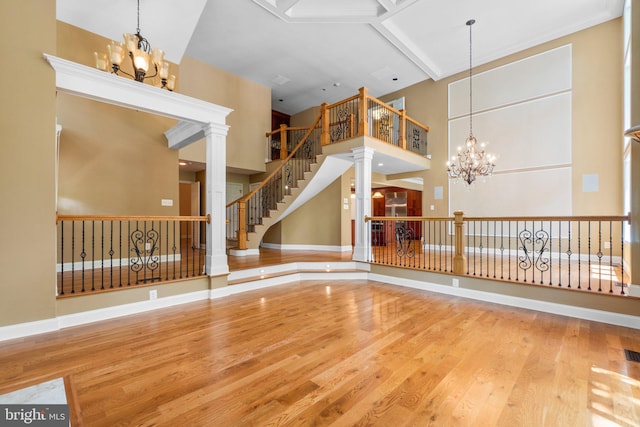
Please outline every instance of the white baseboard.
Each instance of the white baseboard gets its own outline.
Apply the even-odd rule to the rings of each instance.
[[[487,292],[444,285],[370,273],[368,279],[396,285],[456,296],[493,303],[554,314],[617,325],[636,329],[640,329],[640,316],[635,316],[561,304]]]
[[[234,256],[244,256],[259,255],[259,249],[247,249],[243,250],[237,249],[230,249],[229,251],[229,255]]]
[[[282,244],[262,243],[261,246],[262,247],[270,249],[287,250],[298,250],[313,251],[336,252],[351,252],[354,248],[350,245],[341,246],[323,245],[312,245],[290,244]]]
[[[59,328],[58,322],[56,318],[42,320],[22,323],[0,327],[0,341],[2,341],[50,332],[57,331]]]
[[[55,318],[0,327],[0,341],[29,336],[43,333],[56,331],[64,328],[135,314],[201,300],[205,300],[209,298],[209,289],[195,292],[160,298],[153,300],[148,300],[83,312],[59,316]]]
[[[159,298],[154,300],[147,300],[94,310],[66,315],[56,317],[57,318],[60,329],[109,319],[128,315],[141,313],[149,311],[207,299],[209,290],[203,290],[194,292],[172,296]]]

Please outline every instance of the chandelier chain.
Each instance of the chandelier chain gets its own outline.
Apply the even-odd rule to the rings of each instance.
[[[472,129],[473,125],[472,118],[473,114],[472,79],[472,26],[475,22],[475,20],[470,20],[466,23],[469,27],[469,96],[470,100],[469,105],[469,118],[470,128],[469,137],[473,136],[473,132]]]
[[[137,0],[137,26],[136,31],[137,29],[137,34],[139,34],[141,33],[140,28],[140,0]]]

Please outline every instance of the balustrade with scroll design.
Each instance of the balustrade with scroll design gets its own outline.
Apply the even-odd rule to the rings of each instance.
[[[451,218],[403,217],[374,217],[365,219],[385,228],[395,230],[395,240],[389,240],[384,244],[372,244],[372,263],[497,280],[624,295],[629,282],[628,269],[624,262],[629,249],[624,237],[630,220],[628,216],[513,217],[464,217],[462,212],[456,212],[456,216]],[[417,222],[423,230],[421,238],[411,238]],[[382,225],[391,222],[388,226]]]
[[[125,288],[150,283],[165,282],[204,275],[204,251],[201,247],[200,238],[200,226],[209,221],[209,216],[100,216],[58,215],[57,220],[58,236],[57,291],[59,297]]]

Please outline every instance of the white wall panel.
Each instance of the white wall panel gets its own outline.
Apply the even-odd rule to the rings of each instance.
[[[470,187],[461,182],[450,181],[450,212],[461,210],[467,216],[534,216],[571,215],[571,167],[562,168],[527,171],[494,175],[488,178],[480,178]]]
[[[473,76],[473,111],[481,111],[515,103],[571,89],[571,45],[567,45]],[[449,84],[449,119],[469,114],[469,82],[466,78]]]
[[[487,151],[498,156],[495,171],[500,171],[566,165],[571,163],[571,92],[565,92],[560,94],[473,115],[473,133],[480,143],[488,142]],[[449,121],[450,157],[456,153],[457,147],[463,145],[469,133],[469,118],[467,116]]]

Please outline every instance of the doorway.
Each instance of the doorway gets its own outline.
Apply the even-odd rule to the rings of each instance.
[[[201,204],[200,187],[200,182],[179,182],[179,216],[201,216],[200,208]],[[195,248],[200,249],[200,228],[197,222],[186,222],[182,221],[180,227],[181,248]]]

